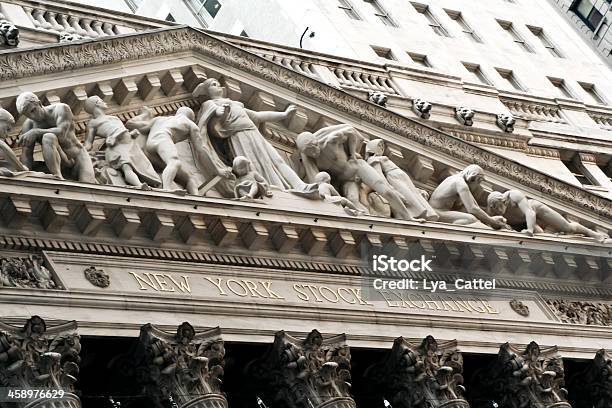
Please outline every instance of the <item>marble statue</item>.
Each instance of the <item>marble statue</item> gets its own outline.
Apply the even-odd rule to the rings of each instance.
[[[14,24],[7,20],[2,19],[0,22],[0,45],[5,45],[11,47],[16,47],[19,43],[19,31],[18,27],[14,25]]]
[[[44,161],[50,173],[63,180],[62,165],[72,168],[80,182],[96,183],[92,161],[87,151],[76,137],[72,111],[69,106],[63,103],[56,103],[43,107],[37,96],[30,92],[24,92],[18,96],[16,103],[17,110],[27,118],[23,125],[19,142],[23,147],[21,161],[27,167],[32,169],[34,164],[33,155],[36,142],[41,144]]]
[[[438,221],[462,225],[487,228],[487,226],[497,229],[506,228],[506,221],[504,217],[500,216],[489,216],[484,210],[480,208],[473,194],[481,189],[480,184],[484,179],[484,172],[480,166],[472,164],[457,174],[448,177],[439,184],[431,195],[429,202],[440,217]]]
[[[539,201],[532,199],[528,199],[525,194],[518,190],[509,190],[503,193],[494,191],[489,194],[487,201],[487,210],[489,214],[497,216],[504,216],[510,224],[526,224],[527,228],[522,231],[530,236],[547,231],[562,234],[579,234],[594,238],[599,241],[604,242],[610,238],[605,234],[594,231],[576,222],[571,222],[565,219],[561,214]]]
[[[304,132],[299,135],[296,142],[309,181],[314,179],[315,175],[321,171],[328,171],[343,187],[344,196],[350,200],[356,207],[362,210],[363,206],[360,202],[360,183],[378,193],[388,201],[392,209],[394,218],[409,220],[413,219],[403,202],[401,195],[388,183],[386,179],[363,159],[357,151],[365,139],[353,126],[342,124],[322,128],[314,133]]]
[[[13,151],[4,140],[8,135],[8,133],[15,123],[13,116],[7,111],[1,108],[0,109],[0,151],[3,153],[4,159],[3,167],[0,167],[0,175],[5,176],[14,176],[18,174],[17,172],[21,172],[28,171],[28,168],[21,163]]]
[[[193,93],[194,98],[203,97],[207,99],[202,105],[199,114],[198,124],[201,130],[202,138],[208,140],[209,134],[216,138],[225,139],[229,141],[230,150],[233,157],[242,156],[247,157],[251,162],[254,170],[258,172],[271,186],[275,186],[281,189],[307,193],[316,191],[316,185],[307,185],[283,159],[276,149],[265,139],[258,129],[258,125],[264,122],[272,121],[279,122],[292,116],[296,111],[296,107],[291,105],[283,112],[258,112],[245,108],[242,103],[224,97],[224,90],[217,79],[211,78],[197,86]]]
[[[162,117],[156,117],[149,119],[142,119],[134,118],[125,123],[128,129],[137,129],[142,133],[147,135],[145,149],[148,156],[157,167],[162,169],[162,189],[172,191],[173,182],[178,181],[183,184],[189,194],[198,195],[200,184],[199,179],[191,172],[186,170],[179,158],[178,151],[175,144],[185,140],[189,140],[195,157],[208,177],[218,175],[226,179],[233,178],[231,170],[221,162],[211,145],[202,139],[199,128],[194,122],[195,114],[189,107],[180,107],[174,116]]]
[[[368,100],[380,106],[385,107],[388,100],[387,96],[381,91],[369,91],[368,94]]]
[[[423,99],[418,98],[414,98],[416,99],[413,99],[412,109],[420,118],[425,119],[429,119],[430,115],[430,112],[432,108],[432,104],[428,102]]]
[[[349,215],[355,216],[363,214],[351,201],[344,197],[342,197],[331,183],[331,176],[326,172],[320,172],[314,177],[314,181],[318,186],[318,192],[321,198],[325,201],[342,206]]]
[[[498,114],[496,119],[496,123],[500,129],[501,129],[505,132],[512,133],[514,130],[514,126],[516,122],[516,121],[513,115],[509,113],[501,113],[503,114]]]
[[[475,113],[472,109],[465,107],[457,107],[455,110],[455,116],[458,121],[463,125],[468,126],[472,126],[473,124],[473,120]]]
[[[105,114],[107,105],[99,96],[91,96],[86,100],[84,108],[92,117],[87,126],[88,132],[85,143],[85,147],[88,151],[92,150],[95,136],[105,138],[105,160],[109,167],[122,172],[124,178],[128,185],[147,189],[148,186],[157,187],[161,185],[161,181],[152,164],[134,139],[141,134],[136,130],[129,131],[118,117]]]
[[[256,171],[252,167],[251,161],[247,158],[243,156],[234,157],[232,169],[233,173],[236,177],[235,190],[235,197],[243,201],[248,201],[260,198],[269,197],[273,195],[266,180]]]
[[[435,221],[439,218],[435,211],[429,204],[423,195],[423,192],[416,187],[408,174],[401,169],[390,159],[385,154],[385,145],[383,139],[376,139],[366,143],[365,154],[365,158],[369,164],[385,177],[388,182],[401,196],[403,202],[413,218],[423,218],[431,221]]]

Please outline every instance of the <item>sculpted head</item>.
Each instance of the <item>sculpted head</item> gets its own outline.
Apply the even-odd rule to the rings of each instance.
[[[487,212],[491,215],[504,215],[507,209],[508,204],[508,200],[507,196],[500,192],[494,191],[488,195],[487,202]]]
[[[473,164],[468,166],[460,172],[460,173],[468,184],[473,183],[478,184],[484,180],[484,172],[482,168],[477,165]]]
[[[187,107],[181,107],[177,110],[176,115],[177,116],[184,116],[191,120],[191,121],[195,121],[195,114],[191,108]]]
[[[196,98],[202,96],[207,99],[221,98],[224,94],[224,89],[218,80],[214,78],[209,78],[195,88],[193,92],[193,97]]]
[[[331,176],[326,172],[319,172],[314,178],[314,182],[318,184],[324,183],[325,184],[329,184],[331,181]]]
[[[367,143],[365,149],[366,157],[375,156],[382,156],[384,153],[385,149],[385,145],[383,140],[381,139],[375,139],[368,142]]]
[[[107,109],[107,105],[99,96],[95,95],[90,97],[85,101],[84,108],[84,110],[89,114],[93,114],[96,108],[99,108],[103,110]]]
[[[0,109],[0,138],[5,138],[10,130],[14,125],[15,121],[12,115],[7,111],[1,108]]]
[[[232,165],[232,170],[235,175],[239,177],[245,176],[251,169],[251,161],[247,158],[243,156],[238,156],[234,158]]]
[[[299,134],[296,140],[296,144],[299,151],[304,154],[308,157],[315,158],[319,157],[320,153],[320,149],[317,142],[315,137],[312,133],[308,132],[304,132]]]
[[[44,120],[46,115],[41,103],[38,97],[34,93],[30,92],[25,92],[20,94],[17,98],[16,105],[18,113],[24,115],[28,118],[36,122]]]

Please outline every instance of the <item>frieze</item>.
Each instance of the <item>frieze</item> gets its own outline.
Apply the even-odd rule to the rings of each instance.
[[[612,326],[612,304],[586,301],[571,301],[563,299],[546,299],[546,303],[550,306],[555,315],[564,323],[588,325]]]
[[[333,107],[357,115],[362,119],[454,157],[477,164],[485,169],[509,178],[544,193],[576,203],[604,216],[612,217],[612,207],[608,200],[535,171],[497,155],[451,137],[434,129],[395,114],[370,103],[351,96],[305,76],[297,75],[290,70],[247,52],[199,31],[185,28],[177,28],[102,40],[84,44],[73,44],[66,46],[51,46],[43,49],[25,52],[21,51],[5,54],[0,57],[0,79],[5,80],[113,63],[121,61],[153,56],[192,49],[205,55],[209,55],[228,65],[254,73],[267,80],[306,94]]]
[[[59,284],[51,273],[44,265],[41,257],[35,255],[31,255],[27,257],[0,257],[0,287],[36,288],[45,289],[62,289],[61,284]]]

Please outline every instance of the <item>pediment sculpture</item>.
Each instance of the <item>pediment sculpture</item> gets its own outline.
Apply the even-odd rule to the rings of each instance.
[[[279,190],[310,200],[321,200],[341,207],[350,216],[366,215],[424,222],[433,221],[487,229],[517,229],[529,235],[547,232],[580,235],[607,243],[606,234],[565,219],[560,213],[515,189],[490,195],[488,206],[483,201],[484,170],[477,165],[469,165],[456,174],[452,174],[428,191],[418,188],[403,164],[395,160],[384,140],[365,135],[349,124],[330,125],[325,120],[310,124],[304,120],[299,134],[291,132],[289,124],[298,110],[296,106],[288,104],[282,112],[248,109],[241,101],[226,97],[226,89],[217,78],[209,78],[195,86],[192,97],[202,102],[197,116],[191,108],[182,106],[169,116],[157,116],[154,109],[142,105],[135,116],[127,115],[123,118],[107,114],[108,106],[100,96],[91,96],[83,102],[84,110],[90,116],[84,145],[77,139],[75,121],[69,105],[57,102],[44,106],[35,94],[26,91],[17,97],[16,110],[26,117],[19,138],[21,159],[0,139],[0,149],[5,157],[0,176],[41,175],[28,170],[41,170],[56,178],[145,189],[159,189],[179,194],[208,195],[230,199],[264,202]],[[283,123],[297,160],[290,164],[262,133],[265,122]],[[15,121],[8,111],[0,110],[0,138],[6,138]],[[412,104],[424,118],[432,104],[416,98]],[[457,114],[467,125],[475,113],[469,109],[457,108]],[[39,144],[44,162],[34,162],[34,151]],[[231,96],[237,99],[242,94],[231,87]],[[513,118],[503,117],[503,123],[511,127]]]
[[[609,407],[612,400],[612,354],[608,351],[604,349],[600,349],[588,366],[584,371],[577,373],[569,380],[570,387],[573,391],[570,396],[573,408],[604,408]]]

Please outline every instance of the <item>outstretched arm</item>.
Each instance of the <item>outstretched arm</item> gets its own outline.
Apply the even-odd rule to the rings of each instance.
[[[247,109],[246,110],[247,115],[257,124],[264,122],[279,122],[296,113],[297,109],[294,105],[290,105],[284,112],[280,112],[266,111],[259,112]]]
[[[467,212],[473,215],[482,222],[494,228],[501,228],[505,225],[505,221],[499,221],[504,217],[497,218],[491,217],[478,205],[471,192],[468,186],[463,179],[458,179],[458,184],[457,191],[460,199]]]
[[[88,130],[87,135],[85,141],[85,145],[84,145],[86,150],[89,151],[92,149],[96,133],[96,129],[94,127],[88,126]]]
[[[521,193],[522,198],[521,196],[518,200],[517,205],[519,209],[525,216],[527,228],[527,232],[532,235],[535,231],[537,225],[536,222],[537,216],[535,211],[530,204],[526,196]]]

